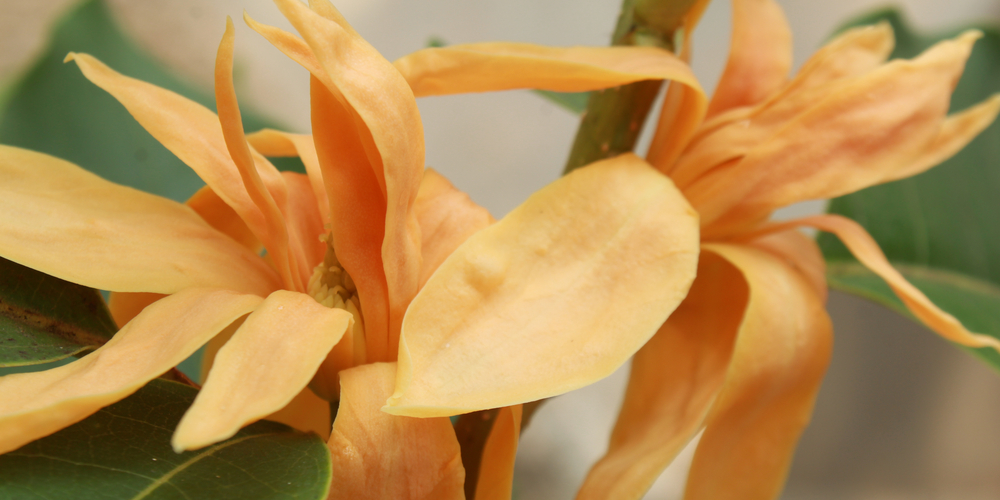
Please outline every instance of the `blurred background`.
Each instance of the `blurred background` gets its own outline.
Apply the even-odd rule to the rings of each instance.
[[[871,303],[835,292],[828,301],[836,332],[833,361],[819,397],[813,422],[802,438],[784,497],[788,500],[863,499],[1000,499],[1000,375],[907,319]],[[426,133],[427,162],[498,217],[559,176],[578,123],[577,117],[524,90],[494,94],[428,98],[419,101]],[[215,53],[228,15],[237,20],[237,83],[242,102],[296,131],[309,132],[307,73],[238,21],[244,9],[259,21],[292,30],[268,0],[108,0],[118,21],[135,41],[195,86],[210,90]],[[606,45],[619,8],[619,0],[343,0],[334,2],[356,29],[390,60],[423,47],[432,35],[450,43],[507,40],[556,45]],[[590,465],[603,454],[627,377],[628,366],[595,385],[554,399],[542,407],[522,437],[515,482],[516,498],[524,500],[571,498]],[[43,48],[48,27],[74,0],[0,0],[0,88],[16,79]],[[887,4],[872,0],[812,1],[779,0],[789,18],[795,38],[795,62],[801,64],[844,20]],[[935,31],[973,22],[1000,22],[1000,4],[995,0],[909,0],[896,3],[916,28]],[[711,91],[722,69],[728,49],[730,14],[727,0],[714,0],[694,38],[694,68],[704,86]],[[658,480],[647,499],[681,498],[690,449]],[[822,201],[793,207],[780,214],[785,217],[821,212]]]

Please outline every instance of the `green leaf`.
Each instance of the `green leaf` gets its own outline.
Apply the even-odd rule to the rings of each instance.
[[[46,153],[72,162],[109,180],[180,201],[186,199],[204,184],[196,174],[148,134],[113,97],[85,79],[75,65],[61,62],[70,51],[90,53],[120,73],[149,82],[181,94],[214,110],[214,101],[209,92],[202,92],[181,81],[133,43],[115,24],[103,0],[87,0],[71,11],[56,24],[47,48],[31,70],[10,91],[6,108],[0,116],[0,143],[16,146]],[[266,127],[281,128],[244,108],[244,126],[251,131]],[[298,159],[281,159],[279,167],[305,172]]]
[[[538,95],[556,104],[573,113],[578,115],[582,113],[586,110],[591,92],[557,92],[542,90],[533,91]]]
[[[281,424],[262,421],[246,427],[229,440],[198,450],[175,454],[170,445],[171,435],[184,412],[191,404],[197,391],[182,384],[155,379],[131,396],[66,429],[0,456],[0,497],[24,500],[66,498],[139,499],[325,499],[331,478],[331,459],[325,443],[316,435],[296,432]]]
[[[954,315],[973,331],[1000,337],[1000,305],[995,294],[1000,282],[1000,223],[995,216],[1000,213],[1000,125],[995,123],[955,157],[916,177],[874,187],[830,201],[828,211],[852,218],[865,227],[877,241],[893,264],[908,271],[903,273],[943,309]],[[952,98],[952,112],[962,110],[1000,91],[1000,31],[993,27],[980,26],[985,35],[975,46],[964,73]],[[835,237],[823,233],[818,240],[827,259],[838,263],[831,266],[830,285],[890,305],[897,300],[889,289],[872,276],[862,277],[863,272],[853,268],[846,275],[837,275],[853,257]],[[849,26],[872,24],[884,20],[891,22],[898,43],[892,57],[912,57],[939,40],[956,36],[967,28],[926,36],[915,33],[895,10],[883,10],[853,21]],[[976,352],[996,368],[1000,368],[1000,355]]]
[[[95,290],[68,282],[0,258],[0,367],[31,365],[59,360],[101,346],[115,334],[117,328],[99,293]]]

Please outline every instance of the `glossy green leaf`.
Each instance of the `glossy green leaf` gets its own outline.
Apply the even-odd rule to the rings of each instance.
[[[117,329],[100,294],[92,289],[64,281],[4,259],[0,259],[0,367],[22,366],[51,362],[98,347],[112,337]]]
[[[164,500],[169,499],[325,499],[331,476],[330,455],[324,442],[316,435],[296,432],[281,424],[262,421],[246,427],[229,440],[198,450],[175,454],[170,445],[170,437],[182,415],[194,399],[196,390],[181,384],[160,380],[155,380],[131,396],[66,429],[0,456],[0,498],[27,500],[83,498]]]
[[[40,151],[72,162],[114,182],[183,201],[204,184],[191,170],[147,133],[114,98],[85,79],[75,65],[62,63],[69,51],[90,53],[121,73],[169,89],[214,109],[214,101],[210,93],[196,89],[177,78],[135,44],[116,26],[103,0],[87,0],[66,14],[55,26],[47,48],[31,70],[11,89],[0,119],[0,143]],[[245,128],[250,131],[266,127],[282,128],[245,109],[243,113]],[[281,159],[279,167],[305,172],[298,160]],[[224,26],[220,20],[219,30],[220,40]]]
[[[931,170],[916,177],[874,187],[830,201],[828,211],[850,217],[864,226],[877,241],[893,264],[907,270],[904,274],[942,308],[957,317],[972,331],[1000,337],[1000,307],[994,287],[1000,286],[1000,198],[1000,127],[995,122],[959,154]],[[977,42],[952,100],[952,112],[962,110],[1000,91],[1000,30],[993,27],[977,26],[985,35]],[[822,234],[818,241],[831,264],[830,285],[887,304],[896,303],[896,297],[879,280],[852,267],[853,259],[845,247],[831,235]],[[912,57],[939,40],[953,37],[969,26],[925,37],[912,31],[896,10],[883,10],[852,22],[850,26],[870,24],[885,20],[892,24],[898,42],[893,57]],[[1000,368],[1000,356],[979,349],[978,353],[996,368]],[[845,269],[852,269],[848,274],[837,275]]]

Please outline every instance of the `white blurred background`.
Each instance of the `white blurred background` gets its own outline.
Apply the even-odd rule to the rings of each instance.
[[[837,333],[833,361],[818,402],[813,423],[803,437],[784,497],[789,500],[864,499],[1000,499],[1000,376],[908,320],[851,296],[833,293],[829,305]],[[419,102],[426,130],[427,162],[499,217],[560,174],[578,122],[576,117],[526,91],[424,99]],[[245,8],[258,21],[292,29],[268,0],[109,0],[126,31],[140,44],[194,84],[211,89],[213,60],[227,14],[237,20],[237,71],[240,99],[298,132],[309,131],[307,74],[239,21]],[[432,35],[451,43],[493,40],[510,40],[556,45],[606,45],[613,27],[620,0],[342,0],[335,3],[358,31],[390,60],[422,47]],[[627,366],[602,382],[556,399],[543,406],[523,436],[517,467],[516,498],[523,500],[571,498],[590,465],[603,453],[627,376]],[[11,82],[42,48],[48,26],[73,0],[0,0],[0,85]],[[844,0],[837,2],[779,0],[789,17],[794,36],[797,66],[845,19],[886,4],[877,0]],[[918,28],[936,30],[971,22],[1000,22],[1000,4],[995,0],[908,0],[896,2]],[[728,52],[729,8],[727,0],[715,0],[696,34],[694,68],[707,89],[713,89]],[[687,456],[670,468],[647,496],[650,500],[681,498]],[[821,202],[794,207],[786,216],[822,211]]]

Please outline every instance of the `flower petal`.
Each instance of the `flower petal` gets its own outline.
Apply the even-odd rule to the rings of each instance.
[[[860,77],[843,82],[832,94],[786,123],[773,135],[755,147],[741,160],[728,167],[713,169],[682,190],[701,215],[706,237],[720,237],[761,221],[776,208],[800,201],[839,196],[865,187],[895,179],[902,173],[913,175],[911,166],[938,137],[949,106],[951,92],[959,77],[978,32],[969,32],[953,40],[941,42],[914,60],[896,60]]]
[[[763,500],[777,498],[783,486],[799,436],[809,421],[817,392],[830,357],[832,345],[832,326],[821,301],[816,297],[808,280],[769,253],[744,246],[705,244],[703,250],[718,254],[739,269],[749,287],[750,296],[737,339],[725,384],[710,412],[690,470],[686,493],[686,500]]]
[[[460,448],[451,423],[446,417],[421,419],[388,415],[378,410],[392,392],[396,368],[395,363],[376,363],[356,367],[341,372],[341,401],[328,445],[333,456],[333,480],[329,500],[380,500],[384,499],[443,500],[464,498],[463,484],[465,473],[461,463]]]
[[[478,480],[476,485],[475,496],[476,500],[510,500],[512,496],[514,465],[519,439],[522,417],[522,405],[515,405],[500,409],[483,449]]]
[[[265,156],[282,157],[296,156],[300,158],[304,165],[317,201],[318,207],[324,224],[331,224],[330,205],[314,143],[311,135],[295,134],[269,129],[264,129],[246,136],[251,146]]]
[[[603,499],[639,499],[702,427],[710,409],[725,381],[735,340],[748,300],[748,288],[739,271],[725,260],[712,253],[703,253],[698,265],[698,275],[687,297],[653,337],[635,354],[624,402],[611,437],[607,453],[590,471],[578,495],[578,500]]]
[[[667,50],[651,47],[578,47],[562,48],[511,42],[487,42],[423,49],[396,60],[393,64],[402,74],[417,97],[530,88],[566,92],[576,92],[602,89],[644,80],[672,80],[700,90],[700,86],[688,65]]]
[[[407,306],[416,292],[420,269],[420,242],[419,227],[412,210],[422,177],[424,157],[423,127],[412,91],[397,70],[354,31],[343,27],[343,20],[333,21],[314,12],[296,0],[277,0],[278,6],[303,37],[326,73],[314,74],[334,97],[342,100],[342,105],[348,108],[343,116],[352,118],[371,169],[384,194],[384,238],[380,245],[389,307],[387,349],[368,350],[373,359],[391,359],[397,348],[400,325]],[[325,157],[322,144],[330,139],[321,135],[314,118],[314,134],[321,163],[329,163],[337,160]],[[326,180],[331,199],[353,185],[340,185],[333,192],[331,180]],[[335,245],[347,245],[334,236],[334,243],[339,258],[341,249]],[[350,214],[357,218],[358,207],[352,207]],[[333,7],[326,5],[323,10],[329,15]],[[375,210],[363,217],[373,217],[380,212]],[[334,219],[338,221],[340,213],[333,211]]]
[[[0,378],[0,422],[0,453],[5,453],[83,419],[103,407],[126,397],[151,380],[182,361],[233,321],[251,312],[263,299],[253,295],[242,295],[222,290],[188,289],[165,298],[148,307],[101,348],[86,356],[69,364],[41,372],[6,375]]]
[[[228,151],[218,116],[199,104],[184,97],[151,84],[124,76],[114,71],[90,55],[71,53],[66,58],[76,62],[85,77],[115,97],[149,133],[198,174],[224,201],[236,211],[254,233],[270,250],[280,243],[267,239],[269,221],[248,193],[241,175]],[[273,197],[280,200],[285,198],[283,180],[279,172],[262,157],[255,155],[254,162],[261,180]]]
[[[667,178],[634,155],[628,154],[587,166],[543,188],[499,222],[475,234],[446,259],[411,304],[404,322],[396,390],[384,411],[399,415],[442,416],[517,404],[556,395],[587,385],[612,373],[640,348],[652,335],[684,297],[695,275],[698,250],[697,217]]]
[[[217,353],[206,381],[191,407],[182,418],[172,439],[172,446],[176,452],[200,448],[231,437],[243,426],[282,409],[305,388],[328,353],[353,323],[353,316],[345,310],[324,307],[308,295],[279,289],[264,300]]]
[[[668,173],[682,190],[707,171],[745,155],[802,112],[836,92],[841,79],[863,75],[881,65],[892,50],[894,42],[891,27],[885,23],[851,29],[823,47],[810,58],[791,82],[764,102],[754,107],[737,108],[716,115],[706,121],[691,140],[684,154]]]
[[[72,164],[47,155],[0,145],[0,210],[4,215],[0,223],[0,253],[3,257],[69,281],[104,290],[138,292],[173,293],[188,287],[217,287],[264,295],[278,286],[274,272],[259,257],[209,226],[189,208],[172,201],[108,182]]]
[[[786,18],[780,6],[772,0],[733,0],[733,26],[729,58],[708,109],[708,117],[730,109],[755,104],[763,101],[785,84],[792,64],[792,34]]]
[[[857,259],[870,270],[881,277],[893,290],[915,317],[944,338],[968,347],[990,347],[1000,352],[1000,340],[987,335],[971,333],[953,316],[941,310],[891,266],[875,240],[856,221],[837,215],[824,215],[799,219],[766,227],[761,233],[781,231],[794,227],[806,226],[833,233],[843,242]]]
[[[265,417],[266,420],[282,423],[301,431],[315,433],[325,441],[329,439],[331,427],[330,403],[316,395],[312,390],[307,387],[302,390],[282,409]]]
[[[147,307],[166,296],[165,294],[144,293],[112,292],[109,297],[108,302],[108,308],[119,329],[133,319]]]
[[[293,172],[282,172],[288,191],[288,198],[282,207],[282,212],[288,228],[290,247],[292,253],[297,261],[301,263],[298,267],[302,282],[307,284],[310,277],[315,267],[323,261],[327,246],[324,239],[328,233],[323,222],[310,180],[307,175]]]
[[[287,289],[305,291],[305,283],[301,278],[312,270],[296,256],[296,252],[290,248],[289,232],[278,204],[284,205],[288,196],[284,183],[275,181],[266,187],[258,170],[272,172],[277,171],[264,157],[252,152],[246,140],[232,76],[235,33],[231,18],[227,17],[226,30],[217,52],[215,71],[215,93],[217,110],[225,145],[242,181],[247,194],[262,218],[258,234],[283,280]]]
[[[826,262],[815,240],[796,230],[785,231],[766,235],[748,242],[749,246],[764,250],[784,260],[785,264],[802,274],[809,282],[816,296],[820,298],[821,302],[825,303],[828,295],[828,288],[826,280]]]
[[[473,234],[496,221],[487,210],[477,205],[464,193],[455,188],[447,179],[432,169],[426,169],[414,208],[415,213],[420,226],[422,241],[421,245],[422,263],[419,286],[423,287],[429,277],[454,250]]]
[[[203,186],[184,203],[191,207],[204,221],[217,230],[233,239],[252,252],[258,255],[264,247],[239,215],[209,186]]]

